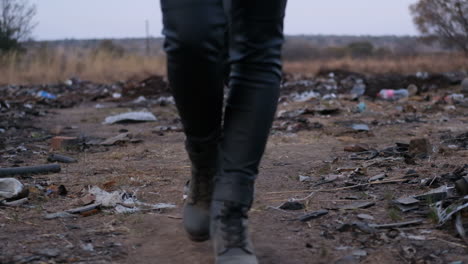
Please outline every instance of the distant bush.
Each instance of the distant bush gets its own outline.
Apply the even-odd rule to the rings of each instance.
[[[374,47],[372,43],[368,42],[353,42],[355,43],[350,43],[347,47],[350,56],[354,58],[371,57],[374,53]]]
[[[112,40],[101,40],[98,45],[93,51],[93,55],[97,55],[100,53],[104,53],[111,56],[116,57],[123,57],[125,54],[125,49],[119,45],[115,44]]]
[[[20,42],[27,40],[30,36],[32,31],[35,26],[33,19],[36,13],[36,9],[35,5],[30,5],[27,0],[0,0],[0,53],[4,53],[12,51],[17,51],[23,49]]]

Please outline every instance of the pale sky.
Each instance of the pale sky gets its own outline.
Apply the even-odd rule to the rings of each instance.
[[[38,12],[36,20],[39,24],[34,32],[34,38],[40,40],[49,40],[69,38],[81,39],[86,38],[112,38],[145,37],[145,21],[148,20],[150,24],[150,35],[160,37],[162,27],[159,0],[29,0],[37,5]],[[416,35],[417,32],[412,22],[408,7],[418,0],[289,0],[285,24],[285,33],[289,35],[304,34],[365,35]]]

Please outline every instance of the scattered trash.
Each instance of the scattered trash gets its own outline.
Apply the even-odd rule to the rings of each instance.
[[[466,196],[461,199],[460,200],[455,202],[444,208],[443,207],[443,203],[444,202],[440,201],[434,204],[434,206],[436,210],[439,221],[439,225],[443,225],[449,220],[456,214],[466,208],[468,208],[468,196]]]
[[[416,199],[413,197],[403,197],[393,201],[393,204],[401,211],[405,213],[406,212],[407,212],[418,209],[420,201]]]
[[[354,250],[352,253],[353,256],[362,257],[364,257],[368,255],[368,253],[364,250]]]
[[[362,220],[369,220],[371,221],[375,219],[373,216],[366,214],[358,214],[357,217]]]
[[[366,151],[357,153],[350,155],[350,159],[353,160],[371,160],[379,156],[379,152],[375,150],[368,150],[370,151]]]
[[[404,89],[395,90],[391,89],[383,89],[378,93],[378,97],[385,100],[398,100],[403,98],[407,98],[409,95],[409,94],[408,90]]]
[[[352,223],[344,223],[337,227],[337,231],[342,232],[347,232],[351,231],[358,230],[364,233],[371,234],[373,234],[377,232],[375,228],[368,224],[363,222],[354,222]]]
[[[101,145],[106,146],[110,146],[124,143],[129,142],[132,138],[132,134],[130,133],[123,133],[113,137],[109,138],[100,143]]]
[[[68,210],[60,212],[48,214],[47,214],[43,217],[48,220],[59,218],[68,218],[77,217],[77,214],[79,214],[87,212],[92,211],[100,207],[102,205],[99,203],[95,203],[93,204]]]
[[[368,132],[366,131],[370,131],[370,129],[368,125],[364,124],[354,124],[350,127],[354,130],[359,132],[363,131]]]
[[[94,186],[89,189],[89,193],[95,196],[95,203],[99,203],[102,207],[107,208],[114,208],[116,212],[136,212],[143,208],[147,210],[156,210],[168,208],[175,208],[175,205],[163,203],[155,204],[151,204],[145,203],[138,201],[136,197],[132,194],[122,191],[107,192],[103,190],[96,186]],[[121,206],[131,209],[132,210],[125,210]]]
[[[46,196],[53,197],[62,196],[66,196],[68,193],[68,191],[64,185],[58,185],[60,186],[52,185],[48,187],[46,191]]]
[[[427,201],[433,203],[440,201],[444,199],[448,196],[448,187],[446,186],[442,186],[436,189],[435,189],[423,194],[414,196],[415,199]]]
[[[357,112],[361,113],[365,112],[367,108],[367,104],[364,102],[360,102],[357,106]]]
[[[17,197],[22,193],[24,188],[23,184],[19,181],[13,178],[0,178],[0,197],[7,199],[11,199],[13,200]]]
[[[66,212],[59,212],[55,213],[46,214],[43,219],[50,220],[60,218],[73,218],[78,217],[77,215]]]
[[[339,209],[344,210],[350,210],[363,209],[371,207],[375,205],[375,203],[373,202],[357,202],[355,203],[349,204],[339,207]]]
[[[57,99],[57,96],[53,94],[49,93],[45,91],[40,91],[37,93],[37,97],[43,98],[46,99]]]
[[[355,84],[350,92],[353,97],[354,98],[358,98],[364,95],[366,90],[366,86],[363,81],[362,79],[357,79]]]
[[[2,178],[17,175],[21,175],[40,174],[57,173],[61,171],[61,166],[57,164],[50,164],[46,165],[32,166],[23,167],[1,168],[0,169],[0,178]]]
[[[296,201],[289,201],[284,203],[278,208],[285,210],[301,210],[305,208],[305,205],[303,203]]]
[[[415,219],[417,220],[413,220],[404,222],[385,224],[370,224],[369,226],[373,228],[380,229],[389,229],[398,228],[416,225],[419,225],[425,222],[424,221],[423,219]]]
[[[65,155],[50,153],[47,160],[50,162],[54,162],[69,163],[76,163],[77,161],[77,160],[71,157],[65,156]]]
[[[299,94],[293,94],[292,96],[292,100],[296,102],[304,102],[308,101],[312,99],[320,98],[321,95],[320,94],[313,91],[309,91]]]
[[[468,149],[468,132],[466,132],[454,136],[450,133],[446,134],[441,137],[443,145],[444,144],[449,145],[450,148],[457,149]]]
[[[103,123],[104,124],[112,124],[124,122],[146,122],[157,121],[157,119],[152,113],[148,112],[127,112],[129,113],[125,113],[107,117]]]
[[[173,131],[177,132],[182,131],[182,127],[178,126],[155,126],[152,131],[155,133],[168,132],[173,132]]]
[[[29,201],[29,199],[27,198],[23,198],[21,199],[20,199],[8,202],[6,201],[0,201],[0,205],[3,205],[11,207],[15,207],[20,206]]]
[[[328,214],[329,211],[327,210],[319,210],[314,212],[308,213],[298,218],[299,221],[303,222],[307,222],[311,220],[315,219]]]
[[[369,182],[379,181],[385,179],[387,176],[387,174],[383,173],[381,174],[379,174],[374,176],[369,179]]]
[[[299,177],[299,181],[302,182],[308,182],[312,181],[312,178],[310,176],[306,176],[300,175]]]

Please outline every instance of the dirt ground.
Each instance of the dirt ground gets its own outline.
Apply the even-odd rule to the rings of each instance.
[[[468,162],[468,150],[447,148],[440,136],[467,132],[468,108],[448,109],[415,99],[399,102],[367,101],[367,110],[362,113],[353,112],[356,102],[340,101],[337,106],[342,111],[335,115],[309,115],[307,123],[320,123],[322,127],[289,131],[278,129],[284,121],[277,119],[268,144],[256,185],[256,201],[250,213],[251,232],[260,263],[456,263],[468,263],[468,246],[457,235],[452,224],[440,228],[428,206],[405,214],[392,206],[392,200],[409,195],[421,194],[448,182],[438,177]],[[182,228],[181,211],[183,203],[183,187],[189,176],[189,162],[183,148],[184,136],[182,132],[160,132],[154,127],[172,124],[177,117],[174,106],[151,106],[149,110],[159,118],[156,122],[107,125],[101,124],[106,116],[140,108],[122,107],[117,103],[103,103],[99,108],[88,102],[72,108],[51,110],[34,120],[33,127],[46,135],[74,136],[108,138],[127,131],[142,141],[112,146],[92,146],[84,150],[72,150],[60,152],[77,159],[78,163],[64,164],[60,173],[19,178],[30,187],[29,202],[19,207],[0,207],[0,263],[213,263],[211,243],[193,243],[187,239]],[[171,203],[177,206],[173,209],[149,210],[133,213],[119,214],[105,209],[83,216],[45,220],[43,215],[76,207],[79,199],[86,195],[88,186],[98,186],[109,191],[122,190],[134,193],[140,201],[151,203]],[[406,162],[400,158],[378,158],[365,161],[349,159],[351,153],[344,151],[344,147],[359,143],[380,150],[400,142],[407,143],[416,138],[429,138],[433,151],[428,158]],[[35,155],[12,157],[2,156],[0,167],[44,164],[50,147],[50,139],[24,142],[26,148],[35,150]],[[422,223],[411,226],[370,230],[356,228],[354,223],[386,224],[408,221],[422,218]],[[36,186],[64,185],[68,192],[66,196],[46,195]],[[291,199],[298,199],[306,208],[296,211],[279,209],[279,205]],[[306,222],[297,221],[298,217],[321,209],[328,209],[328,214]],[[280,104],[279,110],[289,110],[318,104],[313,102]],[[358,202],[372,202],[369,208],[347,210],[342,207]],[[368,178],[383,173],[387,175],[386,182],[368,185]],[[347,126],[354,123],[368,124],[371,131],[357,132]],[[324,182],[323,178],[329,175],[340,175],[335,181]],[[309,176],[306,181],[299,181],[300,176]],[[411,178],[402,178],[413,170]],[[427,178],[432,184],[420,184]]]

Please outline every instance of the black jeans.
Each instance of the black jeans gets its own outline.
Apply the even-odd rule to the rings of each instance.
[[[283,23],[286,4],[286,0],[161,0],[164,28],[163,33],[166,37],[164,46],[168,60],[168,77],[182,121],[188,142],[206,144],[220,137],[221,171],[217,177],[214,199],[250,203],[253,190],[253,182],[258,172],[258,167],[263,154],[276,109],[281,78],[281,50],[283,42]],[[230,90],[223,117],[223,97],[226,57],[230,68],[228,82]]]

